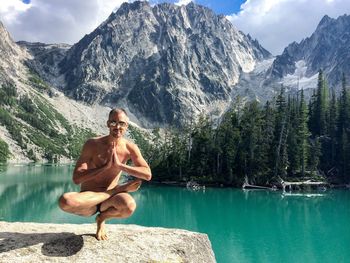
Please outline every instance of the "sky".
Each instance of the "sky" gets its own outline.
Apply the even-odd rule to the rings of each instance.
[[[195,3],[209,7],[216,13],[225,15],[233,24],[236,28],[258,40],[260,44],[274,55],[281,54],[284,48],[293,41],[299,42],[313,33],[322,17],[326,14],[333,18],[346,14],[350,15],[350,0],[344,0],[194,0]],[[73,44],[77,42],[86,34],[91,32],[122,4],[126,0],[0,0],[0,19],[15,41],[24,40],[32,42],[55,43],[64,43]],[[190,0],[148,0],[152,5],[163,2],[169,2],[178,5],[187,5]]]

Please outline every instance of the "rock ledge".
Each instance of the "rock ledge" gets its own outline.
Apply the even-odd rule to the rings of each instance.
[[[184,230],[149,227],[145,227],[134,225],[115,225],[109,224],[107,227],[109,241],[97,241],[94,236],[96,226],[93,224],[80,224],[80,225],[68,224],[13,223],[0,222],[0,262],[116,262],[216,262],[212,247],[207,235]]]

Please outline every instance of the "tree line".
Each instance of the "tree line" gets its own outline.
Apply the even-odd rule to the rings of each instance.
[[[318,84],[307,104],[303,89],[292,95],[286,95],[283,85],[277,97],[263,105],[255,101],[250,102],[241,107],[234,107],[225,113],[219,124],[215,126],[212,120],[202,115],[197,122],[186,125],[180,129],[173,129],[160,136],[158,130],[153,131],[153,143],[149,144],[143,142],[141,147],[151,165],[155,180],[163,181],[167,180],[182,181],[195,180],[203,183],[241,186],[246,177],[250,183],[264,185],[273,184],[281,179],[288,180],[298,180],[308,178],[325,179],[334,184],[350,183],[350,95],[347,89],[344,74],[340,93],[337,97],[334,90],[329,88],[321,70],[318,76]]]

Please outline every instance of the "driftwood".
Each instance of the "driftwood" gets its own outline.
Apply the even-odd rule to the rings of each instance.
[[[315,182],[310,180],[298,182],[293,182],[283,181],[282,179],[281,184],[284,192],[285,191],[287,187],[290,190],[292,190],[292,187],[295,186],[316,186],[323,187],[328,186],[328,182],[318,181]]]
[[[242,189],[253,189],[260,190],[258,189],[263,190],[261,189],[270,190],[277,190],[277,188],[275,186],[271,187],[261,186],[250,184],[249,183],[248,177],[246,176],[245,175],[245,180],[242,186]]]
[[[268,187],[264,186],[252,185],[247,183],[243,183],[242,188],[243,189],[263,189],[272,190],[276,190],[276,188],[274,187]]]

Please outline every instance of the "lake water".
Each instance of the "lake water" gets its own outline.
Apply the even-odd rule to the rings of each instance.
[[[204,191],[191,191],[181,187],[149,186],[144,185],[139,191],[133,194],[139,207],[131,218],[122,220],[111,220],[110,223],[134,224],[150,226],[187,229],[208,234],[218,262],[350,262],[350,190],[329,190],[311,195],[284,195],[279,191],[244,191],[237,189],[224,189],[208,188]],[[57,199],[63,192],[79,190],[71,181],[72,166],[9,166],[0,172],[0,221],[21,221],[57,223],[93,223],[95,218],[85,218],[64,213],[57,207]]]

